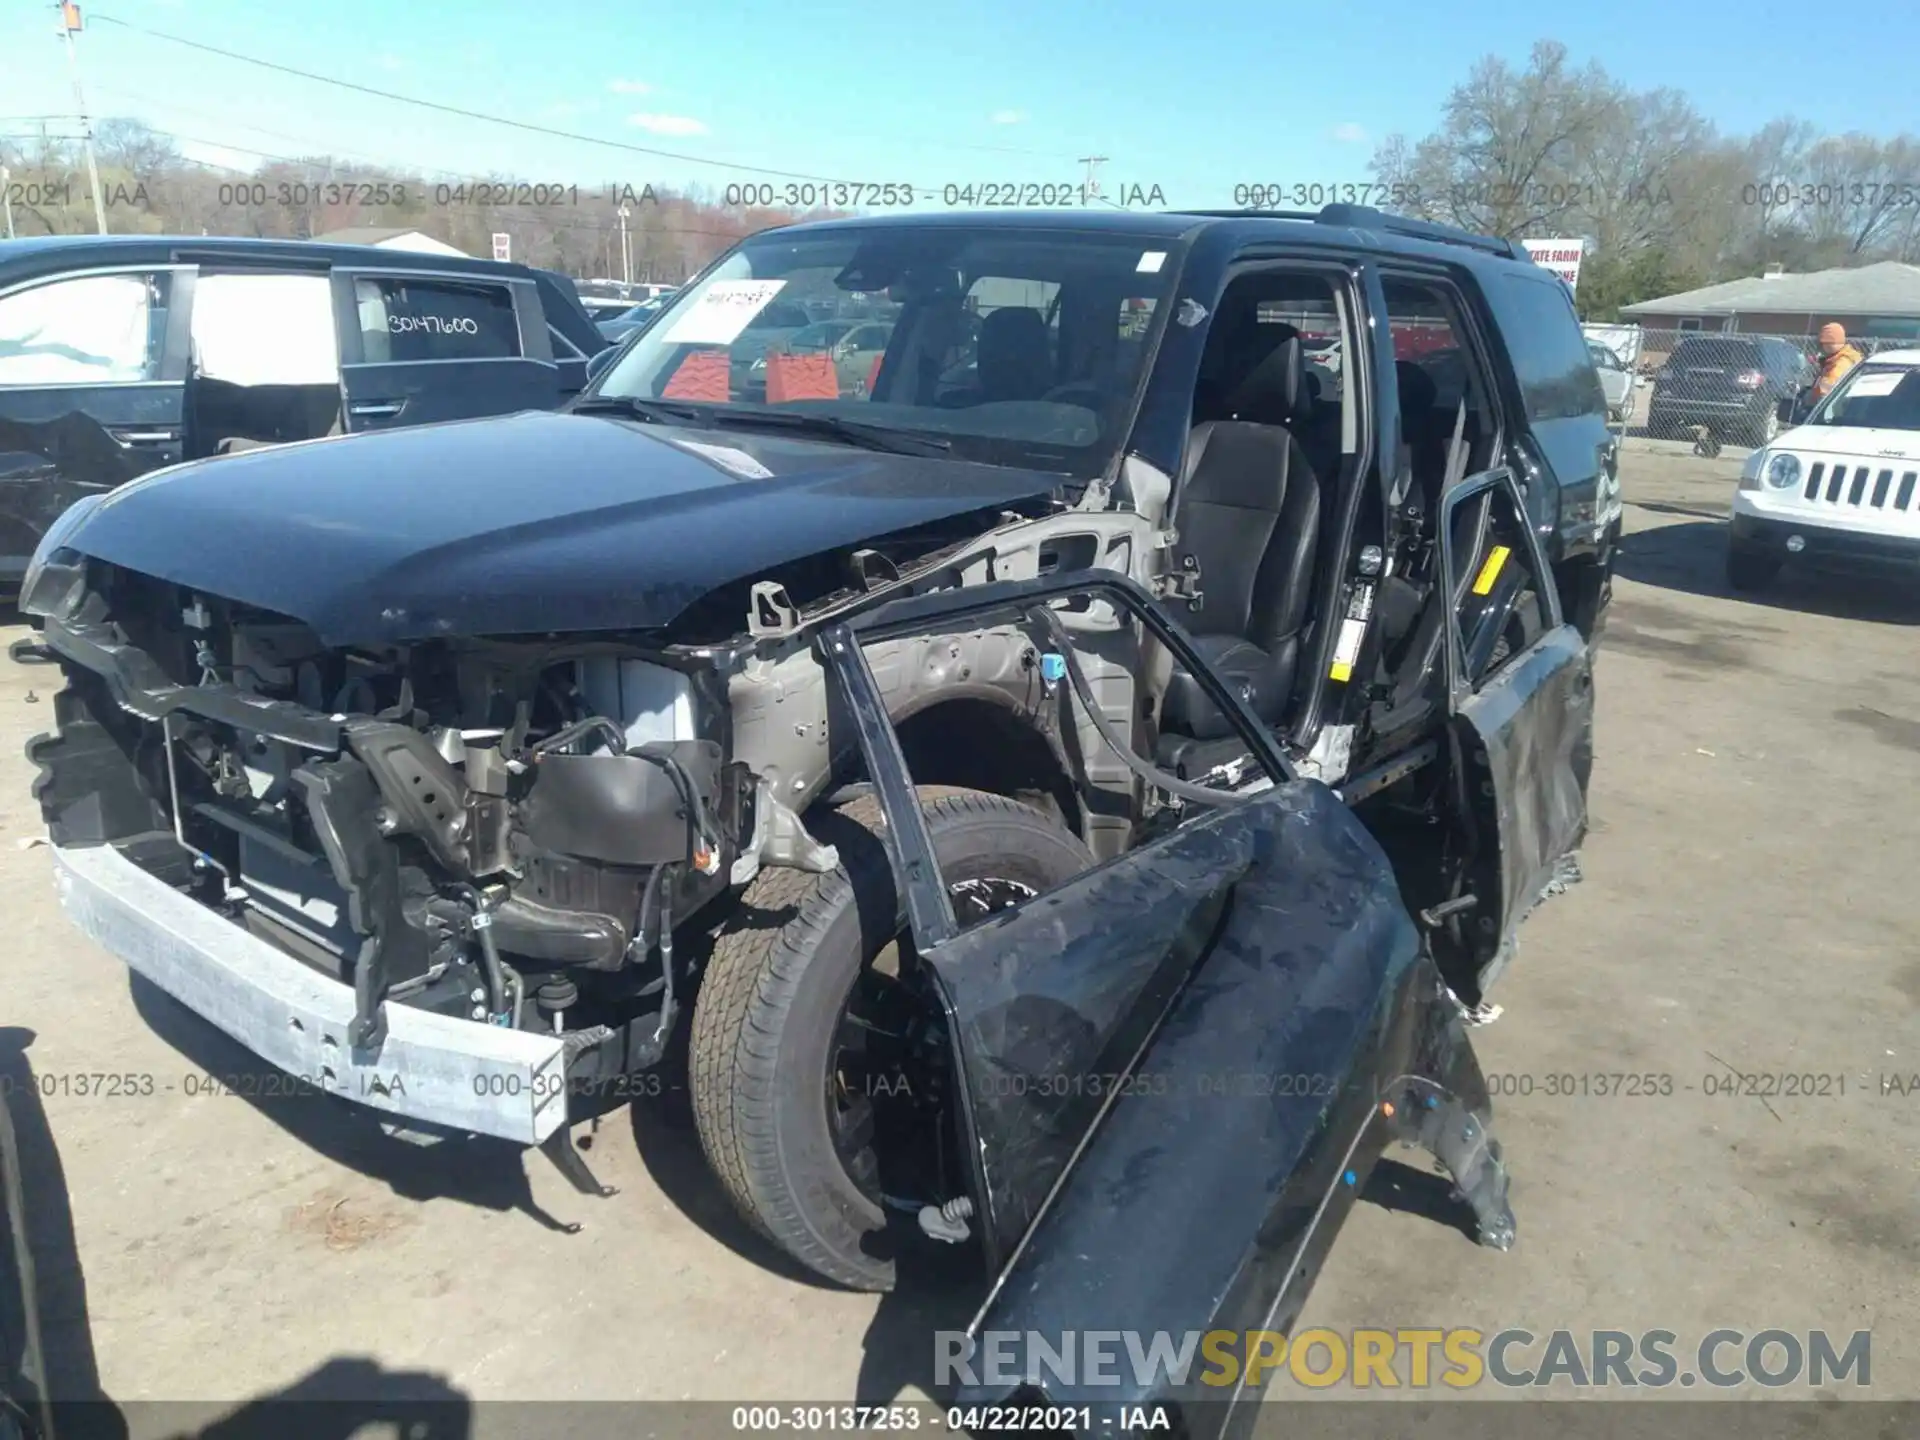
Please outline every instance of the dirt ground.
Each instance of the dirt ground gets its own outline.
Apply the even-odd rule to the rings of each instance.
[[[1510,1254],[1482,1250],[1379,1185],[1342,1233],[1302,1324],[1672,1331],[1686,1344],[1716,1327],[1873,1332],[1873,1398],[1920,1398],[1920,1093],[1887,1092],[1885,1078],[1920,1073],[1920,945],[1911,907],[1920,820],[1920,590],[1789,578],[1765,599],[1730,599],[1719,580],[1723,520],[1742,451],[1700,461],[1679,445],[1629,439],[1625,467],[1629,533],[1599,672],[1599,747],[1584,882],[1538,912],[1496,997],[1505,1015],[1474,1035],[1483,1066],[1504,1088],[1495,1117],[1512,1169],[1520,1238]],[[707,1177],[684,1113],[670,1103],[608,1120],[590,1154],[616,1198],[578,1197],[542,1159],[491,1146],[425,1152],[374,1134],[330,1101],[184,1093],[188,1075],[253,1072],[243,1051],[163,998],[135,991],[120,964],[76,937],[58,913],[21,746],[50,722],[51,672],[0,663],[0,881],[11,898],[8,1037],[42,1079],[46,1128],[24,1136],[40,1194],[68,1197],[74,1264],[42,1277],[53,1298],[56,1369],[71,1394],[95,1385],[114,1400],[242,1401],[315,1375],[414,1374],[475,1399],[886,1400],[931,1384],[930,1329],[968,1318],[940,1296],[872,1297],[832,1292],[796,1276],[745,1233]],[[1730,1071],[1845,1077],[1844,1092],[1797,1099],[1705,1093]],[[1670,1095],[1553,1095],[1585,1076],[1626,1071],[1672,1076]],[[153,1095],[80,1095],[59,1079],[96,1071],[155,1076]],[[540,1213],[586,1227],[560,1234]]]

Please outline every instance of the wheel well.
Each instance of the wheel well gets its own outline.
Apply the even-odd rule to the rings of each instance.
[[[1051,813],[1076,835],[1084,839],[1084,822],[1076,790],[1051,744],[1039,730],[1004,706],[978,699],[953,699],[927,708],[898,723],[897,732],[909,773],[917,785],[944,784],[985,791],[1028,803]]]

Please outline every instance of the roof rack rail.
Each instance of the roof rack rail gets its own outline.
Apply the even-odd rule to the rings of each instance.
[[[1211,218],[1268,218],[1307,221],[1318,221],[1320,212],[1300,210],[1279,210],[1250,207],[1241,208],[1181,210],[1172,213]]]
[[[1369,229],[1414,238],[1469,247],[1506,258],[1527,259],[1525,249],[1510,240],[1482,235],[1451,225],[1388,214],[1374,207],[1340,203],[1327,205],[1318,211],[1261,209],[1257,208],[1211,209],[1174,212],[1214,218],[1270,218],[1310,222],[1357,229]]]
[[[1375,207],[1332,203],[1321,210],[1317,218],[1320,223],[1356,228],[1379,230],[1408,237],[1466,246],[1509,258],[1525,258],[1525,251],[1509,239],[1481,235],[1461,228],[1440,223],[1386,214]]]

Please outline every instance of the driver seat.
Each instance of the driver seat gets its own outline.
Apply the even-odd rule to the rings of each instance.
[[[1023,306],[1002,306],[991,311],[982,319],[977,344],[977,374],[984,402],[1038,400],[1052,385],[1052,361],[1046,319],[1039,310]]]
[[[1191,433],[1177,509],[1178,555],[1198,560],[1200,601],[1188,625],[1199,651],[1268,726],[1280,723],[1292,696],[1304,638],[1321,521],[1321,481],[1293,428],[1302,421],[1305,392],[1302,344],[1294,334],[1280,343],[1244,380],[1221,396],[1217,408],[1231,418],[1203,420]],[[1184,738],[1203,742],[1232,735],[1231,723],[1188,673],[1177,672],[1169,685],[1161,718],[1161,758],[1177,765]]]

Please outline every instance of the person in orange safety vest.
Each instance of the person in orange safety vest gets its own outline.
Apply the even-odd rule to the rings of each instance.
[[[1847,342],[1846,333],[1840,324],[1831,322],[1822,326],[1818,334],[1820,353],[1815,380],[1811,389],[1811,399],[1816,402],[1825,397],[1844,376],[1864,358],[1859,350]]]

